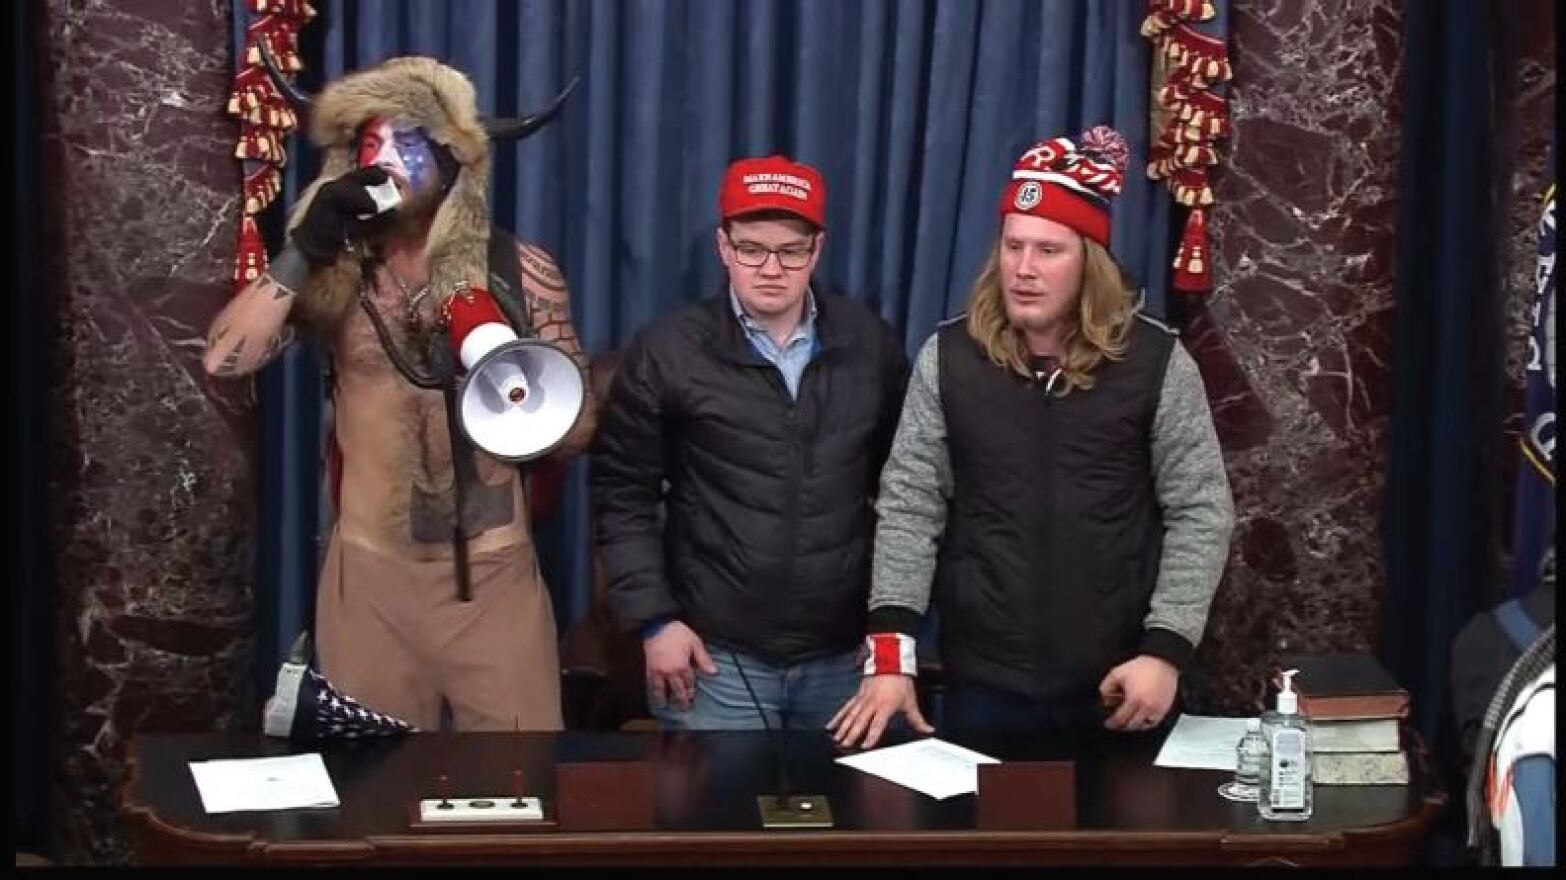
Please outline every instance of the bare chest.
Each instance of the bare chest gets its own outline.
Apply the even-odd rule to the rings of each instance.
[[[421,388],[399,372],[386,348],[394,346],[403,361],[421,375],[430,376],[433,309],[422,303],[411,319],[402,301],[382,294],[372,300],[381,318],[379,329],[364,308],[354,310],[340,328],[333,353],[335,430],[345,460],[342,506],[364,505],[382,528],[416,544],[449,541],[456,505],[454,453],[467,456],[472,465],[463,487],[464,531],[470,538],[513,522],[517,480],[514,468],[473,450],[466,442],[454,449],[442,390]]]
[[[396,286],[384,281],[365,287],[357,307],[351,311],[339,330],[334,353],[334,366],[343,373],[352,372],[367,380],[396,379],[415,391],[421,390],[398,371],[389,349],[397,353],[404,365],[423,378],[432,376],[431,347],[439,337],[434,331],[436,316],[431,299],[424,290]]]

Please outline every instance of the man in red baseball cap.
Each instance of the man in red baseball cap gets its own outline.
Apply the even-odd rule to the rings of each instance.
[[[1105,126],[1076,137],[1039,141],[1019,156],[1000,198],[998,239],[972,290],[967,314],[940,327],[920,350],[880,491],[865,683],[830,723],[840,745],[873,747],[892,718],[903,714],[917,731],[931,731],[915,700],[913,644],[931,600],[940,611],[945,728],[958,731],[1004,730],[1054,738],[1095,729],[1148,730],[1170,718],[1180,674],[1204,631],[1208,608],[1226,561],[1233,516],[1230,492],[1204,388],[1194,362],[1169,329],[1143,316],[1110,251],[1110,200],[1119,192],[1128,154],[1122,137]]]
[[[724,179],[719,202],[721,227],[717,233],[718,253],[729,273],[734,293],[746,314],[768,329],[776,339],[786,339],[805,319],[808,284],[825,240],[825,186],[817,169],[777,156],[740,160],[732,164]]]
[[[901,342],[884,320],[860,304],[811,282],[825,241],[826,187],[816,168],[776,155],[738,160],[728,170],[720,190],[716,247],[727,274],[725,290],[660,321],[636,337],[625,353],[605,405],[591,470],[598,547],[608,580],[609,603],[622,628],[642,635],[651,708],[665,727],[703,729],[786,727],[818,730],[860,684],[855,652],[865,632],[873,525],[869,510],[905,388],[907,364]]]

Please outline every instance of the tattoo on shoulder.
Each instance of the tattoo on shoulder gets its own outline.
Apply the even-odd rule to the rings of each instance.
[[[544,250],[528,244],[518,244],[518,254],[522,269],[522,294],[527,306],[534,329],[540,339],[559,344],[581,367],[586,368],[586,359],[578,344],[576,332],[572,324],[569,295],[564,279],[552,257]]]
[[[529,244],[518,244],[518,254],[523,274],[524,287],[541,289],[546,292],[563,294],[566,289],[565,281],[555,262],[545,250]]]

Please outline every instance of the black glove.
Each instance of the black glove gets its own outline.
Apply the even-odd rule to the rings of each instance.
[[[394,211],[377,212],[377,205],[366,188],[386,183],[390,175],[382,168],[374,166],[355,170],[320,186],[301,221],[291,232],[291,240],[314,269],[334,263],[347,243],[361,240],[390,224]]]

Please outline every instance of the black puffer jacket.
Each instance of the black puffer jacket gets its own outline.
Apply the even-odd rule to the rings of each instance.
[[[862,305],[839,295],[816,293],[818,350],[801,378],[797,402],[791,399],[781,373],[749,345],[726,292],[663,319],[637,337],[626,351],[602,414],[590,470],[597,544],[608,581],[610,604],[621,627],[632,632],[659,618],[679,617],[701,637],[780,665],[852,649],[864,634],[874,522],[873,496],[898,418],[909,367],[902,346],[886,323]]]

